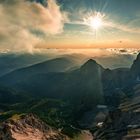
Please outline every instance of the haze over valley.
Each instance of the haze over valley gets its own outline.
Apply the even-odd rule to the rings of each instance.
[[[140,39],[140,0],[0,0],[0,140],[140,140]]]

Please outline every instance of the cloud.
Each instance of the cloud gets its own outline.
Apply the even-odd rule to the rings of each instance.
[[[102,25],[108,28],[108,29],[111,28],[119,30],[124,32],[133,33],[140,34],[140,28],[138,27],[133,27],[129,26],[116,23],[111,22],[107,22]],[[91,26],[83,21],[85,20],[81,21],[68,21],[67,24],[78,25],[89,26]]]
[[[52,35],[63,32],[63,27],[66,17],[65,13],[61,11],[59,6],[56,2],[55,0],[48,0],[47,2],[47,6],[44,6],[39,3],[25,0],[0,0],[0,49],[4,49],[20,51],[33,51],[34,47],[39,43],[43,41],[43,40],[47,34],[52,34]]]
[[[131,49],[118,48],[109,48],[107,49],[103,48],[101,49],[97,48],[95,49],[45,49],[41,52],[46,53],[47,56],[51,56],[56,58],[61,57],[68,57],[69,59],[76,60],[74,61],[78,63],[78,65],[81,65],[89,59],[91,59],[91,58],[97,61],[97,63],[101,64],[104,68],[108,68],[113,69],[122,67],[127,68],[129,68],[132,64],[135,59],[136,59],[137,55],[140,51],[139,47],[138,49],[130,48]]]
[[[131,33],[133,33],[140,34],[140,28],[138,27],[136,27],[136,25],[131,26],[133,25],[124,25],[116,23],[111,22],[107,22],[109,23],[106,23],[105,27],[106,25],[109,29],[109,27],[112,28],[126,32]]]
[[[91,12],[87,12],[86,14],[86,12],[79,14],[78,18],[73,20],[73,19],[70,20],[66,23],[69,24],[77,26],[76,25],[88,27],[92,26],[90,25],[90,21],[93,17],[98,16],[100,17],[98,18],[101,18],[103,22],[102,25],[104,28],[109,29],[113,29],[118,30],[124,32],[138,34],[140,34],[140,27],[139,25],[140,21],[139,17],[127,22],[127,25],[126,23],[122,24],[116,21],[114,21],[104,13],[96,12],[97,11],[93,11]]]

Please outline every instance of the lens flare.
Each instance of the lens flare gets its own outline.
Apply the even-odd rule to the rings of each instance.
[[[104,16],[106,15],[99,13],[101,12],[95,12],[94,14],[90,15],[86,18],[84,18],[84,23],[91,27],[92,29],[96,30],[102,27],[103,27],[104,23]]]
[[[97,29],[101,27],[102,25],[102,19],[98,17],[93,17],[92,19],[91,17],[90,25],[93,29]]]

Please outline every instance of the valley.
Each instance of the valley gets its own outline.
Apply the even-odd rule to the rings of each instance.
[[[139,53],[136,59],[130,68],[107,69],[103,67],[94,60],[90,59],[77,68],[73,69],[69,68],[75,65],[72,62],[64,58],[59,58],[43,62],[13,71],[0,77],[0,102],[0,118],[1,124],[6,123],[6,131],[10,132],[18,140],[27,139],[36,139],[32,137],[35,136],[37,140],[42,140],[42,134],[45,138],[46,132],[38,127],[34,128],[35,123],[30,124],[30,118],[34,118],[39,117],[40,120],[37,120],[37,123],[42,120],[44,124],[49,125],[53,132],[56,130],[57,139],[59,139],[59,133],[65,136],[64,139],[79,140],[91,140],[95,139],[108,140],[127,140],[140,137],[139,132],[140,126],[139,122],[140,90],[140,83],[139,79],[140,75],[140,55]],[[22,126],[21,123],[27,121],[22,119],[22,113],[29,123]],[[13,117],[15,122],[11,121],[6,121]],[[24,128],[25,133],[19,133]],[[1,133],[3,133],[4,129],[1,129]],[[25,134],[28,130],[30,134]],[[50,138],[51,138],[51,134],[47,134]],[[41,121],[40,127],[43,128]],[[20,128],[13,129],[18,126]],[[30,138],[26,138],[26,136],[30,136]],[[37,139],[36,135],[40,136]],[[34,133],[32,129],[36,130]],[[55,136],[53,136],[55,140]]]

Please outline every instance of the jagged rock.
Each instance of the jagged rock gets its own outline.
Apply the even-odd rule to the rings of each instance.
[[[135,93],[131,99],[128,99],[122,102],[119,106],[119,107],[109,112],[109,114],[103,124],[103,126],[102,128],[98,128],[97,130],[93,132],[93,134],[96,138],[98,140],[133,140],[139,138],[140,138],[140,84],[133,86],[134,90],[134,94]]]
[[[136,59],[133,63],[131,67],[131,72],[134,79],[135,80],[140,81],[140,53],[139,53]]]
[[[0,131],[0,140],[68,140],[68,137],[64,135],[60,132],[52,128],[48,125],[46,124],[42,121],[36,116],[32,114],[27,114],[29,115],[24,115],[18,116],[20,115],[15,115],[11,118],[1,124]]]

